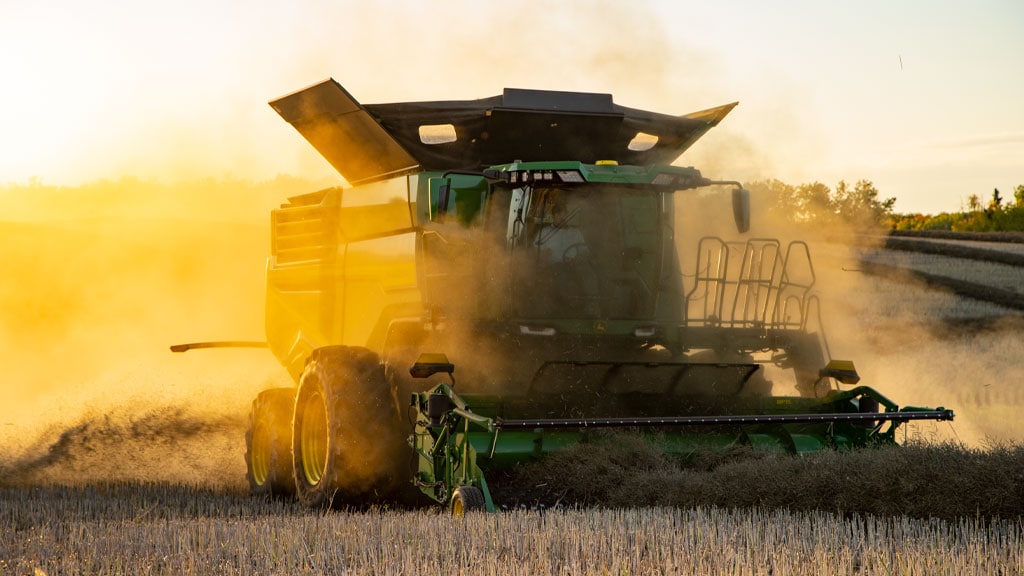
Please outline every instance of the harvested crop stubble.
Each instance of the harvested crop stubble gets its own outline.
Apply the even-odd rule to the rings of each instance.
[[[886,249],[937,255],[989,262],[1001,263],[1016,266],[1024,266],[1024,244],[1018,243],[1002,243],[971,241],[928,239],[907,239],[890,237],[886,239],[884,245]]]
[[[1001,307],[1013,310],[1024,310],[1024,295],[1018,289],[1006,289],[964,280],[948,276],[933,274],[906,267],[863,261],[860,266],[865,273],[892,278],[901,279],[906,282],[919,284],[930,288],[952,292],[958,296],[991,303]]]
[[[179,487],[133,485],[109,487],[105,490],[67,489],[9,489],[0,491],[4,504],[0,518],[0,571],[6,572],[178,574],[183,573],[254,574],[282,573],[421,574],[659,574],[980,573],[1019,572],[1024,566],[1024,536],[1019,522],[974,520],[924,521],[869,516],[699,507],[616,510],[578,510],[476,514],[457,520],[434,512],[319,513],[276,503]],[[182,509],[192,499],[206,504]],[[148,512],[136,520],[127,512]]]
[[[1024,294],[1024,266],[948,256],[932,253],[899,252],[893,251],[881,251],[865,254],[863,262],[896,267],[932,275],[946,277],[1000,289]]]
[[[931,238],[925,239],[891,238],[885,240],[884,249],[861,248],[859,270],[867,274],[883,277],[913,285],[951,292],[961,297],[986,302],[1015,311],[1024,310],[1024,245],[1014,242],[994,242],[992,238],[984,237],[969,241]],[[1011,236],[1016,241],[1024,236]]]

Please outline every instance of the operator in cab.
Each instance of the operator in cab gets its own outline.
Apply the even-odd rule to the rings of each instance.
[[[551,190],[544,196],[541,213],[550,212],[550,219],[542,218],[542,224],[538,227],[532,244],[538,252],[541,266],[547,269],[549,303],[557,310],[590,317],[598,316],[600,312],[596,297],[597,279],[589,262],[591,254],[578,220],[579,208],[571,209],[563,191]]]
[[[543,225],[539,228],[534,243],[544,256],[548,263],[555,264],[570,262],[589,256],[589,251],[582,233],[579,228],[570,222],[578,210],[571,213],[567,210],[566,201],[562,195],[554,195],[550,203],[551,222]]]

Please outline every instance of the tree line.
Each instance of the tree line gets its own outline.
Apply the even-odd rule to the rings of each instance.
[[[769,214],[794,224],[809,225],[826,225],[844,224],[859,228],[877,228],[899,230],[941,230],[963,232],[1024,231],[1024,184],[1016,186],[1011,200],[1006,200],[997,188],[986,203],[978,194],[968,196],[966,208],[958,212],[944,212],[934,215],[915,213],[897,213],[892,210],[897,199],[893,197],[883,198],[871,180],[861,179],[852,186],[842,180],[832,188],[820,182],[792,185],[772,179],[754,182],[749,185],[752,194],[767,198]]]
[[[968,196],[966,208],[959,212],[949,213],[945,212],[935,215],[913,214],[893,214],[889,228],[899,230],[942,230],[960,232],[983,232],[1024,231],[1024,185],[1018,185],[1014,190],[1012,200],[1005,201],[999,189],[995,188],[988,202],[983,202],[978,194]]]

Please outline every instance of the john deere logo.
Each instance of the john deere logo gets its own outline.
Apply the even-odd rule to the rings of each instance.
[[[595,321],[594,328],[597,333],[603,333],[607,331],[607,326],[606,322],[602,321]]]

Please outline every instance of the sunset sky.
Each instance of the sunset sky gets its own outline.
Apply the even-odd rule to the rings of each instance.
[[[269,179],[280,173],[321,179],[335,172],[266,104],[270,100],[332,76],[362,102],[479,98],[498,94],[506,87],[608,92],[622,105],[678,115],[737,100],[741,106],[679,161],[718,178],[777,178],[789,183],[873,180],[883,197],[895,196],[897,211],[957,211],[971,193],[988,199],[997,186],[1007,199],[1024,179],[1024,3],[1015,0],[963,2],[926,1],[798,2],[720,1],[574,2],[538,1],[469,2],[299,0],[289,3],[183,0],[176,2],[0,0],[0,183],[78,184],[128,175],[164,181],[199,177]]]

